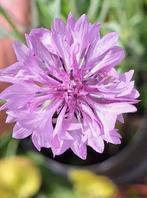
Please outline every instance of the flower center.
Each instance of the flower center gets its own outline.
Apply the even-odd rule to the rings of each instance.
[[[69,102],[72,100],[76,100],[80,94],[80,90],[81,92],[83,88],[83,86],[82,82],[77,79],[69,79],[69,80],[64,82],[63,86],[64,92],[64,96],[66,101]]]
[[[60,81],[58,80],[59,83],[58,86],[53,88],[55,92],[56,97],[60,98],[61,99],[65,100],[65,102],[69,105],[76,105],[78,100],[82,98],[81,97],[86,95],[89,93],[85,90],[87,90],[87,86],[83,80],[82,76],[80,72],[78,72],[74,75],[72,71],[71,70],[70,74],[65,74],[64,79],[65,80]],[[51,75],[50,76],[53,78]]]

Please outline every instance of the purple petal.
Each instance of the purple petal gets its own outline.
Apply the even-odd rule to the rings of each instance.
[[[32,133],[32,131],[28,129],[23,128],[19,123],[16,123],[14,127],[12,137],[18,139],[23,139],[31,135]]]
[[[29,49],[23,44],[19,42],[15,42],[13,45],[14,50],[18,61],[25,61],[27,58],[29,53]]]
[[[121,144],[121,138],[120,140],[121,137],[119,133],[118,134],[116,130],[112,130],[114,131],[110,131],[109,134],[107,134],[103,135],[103,139],[107,142],[114,144]]]
[[[71,144],[71,148],[74,153],[79,157],[84,160],[86,159],[87,155],[87,149],[85,144],[81,144],[80,146],[77,142],[74,142],[72,146]]]
[[[93,149],[99,153],[102,153],[104,150],[104,142],[102,138],[103,137],[98,136],[100,137],[95,138],[97,137],[91,138],[89,138],[88,141],[88,145],[93,148]]]
[[[122,48],[118,47],[114,47],[108,51],[103,57],[101,60],[99,56],[97,60],[96,58],[92,63],[89,63],[89,65],[92,64],[92,65],[96,65],[96,66],[92,68],[88,74],[88,76],[92,75],[99,71],[99,72],[108,71],[112,68],[117,65],[124,59],[125,55],[125,54]]]

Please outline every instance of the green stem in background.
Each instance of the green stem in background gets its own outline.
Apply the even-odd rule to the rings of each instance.
[[[121,27],[126,26],[127,26],[128,22],[126,12],[126,10],[124,10],[122,2],[118,2],[116,1],[114,5],[115,7],[116,12],[118,19],[120,25],[121,23]]]
[[[14,35],[10,34],[10,33],[4,26],[0,21],[0,39],[7,38],[14,39]]]
[[[56,0],[54,1],[55,13],[55,17],[60,17],[61,11],[61,0]]]
[[[79,17],[79,14],[77,10],[76,0],[71,0],[68,2],[69,4],[70,11],[75,15],[73,16]]]
[[[40,26],[39,25],[39,18],[38,14],[37,5],[36,6],[37,2],[36,0],[32,0],[30,3],[31,7],[31,26],[32,28]]]
[[[0,7],[0,15],[2,15],[6,20],[9,24],[13,30],[13,32],[16,38],[22,41],[24,40],[23,36],[19,31],[12,21],[10,17],[7,13],[5,9],[1,6]]]
[[[41,154],[33,151],[28,151],[26,154],[27,158],[28,157],[33,161],[39,166],[42,166],[42,164],[45,168],[47,166],[45,157]]]
[[[18,140],[10,139],[9,144],[8,142],[7,148],[5,153],[5,157],[15,156],[17,152],[18,144],[19,146],[19,141]]]
[[[0,133],[0,151],[2,151],[4,148],[4,151],[10,141],[11,137],[10,133],[8,131],[4,131],[1,135]],[[0,152],[0,157],[2,153],[2,152]]]
[[[102,4],[100,13],[98,17],[98,22],[99,20],[102,24],[104,22],[109,10],[110,2],[110,0],[103,0],[103,3]]]
[[[100,6],[100,0],[91,0],[90,3],[90,5],[88,11],[88,18],[91,20],[89,21],[94,21],[97,14],[98,9]]]

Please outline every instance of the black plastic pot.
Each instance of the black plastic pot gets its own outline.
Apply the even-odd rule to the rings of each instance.
[[[136,133],[134,137],[128,145],[123,149],[113,156],[100,163],[93,164],[91,165],[81,166],[69,165],[61,163],[55,160],[51,159],[47,157],[46,158],[47,167],[54,173],[64,177],[65,178],[67,178],[68,172],[72,169],[86,169],[91,171],[97,174],[100,174],[105,175],[109,177],[115,182],[118,184],[139,183],[144,183],[145,179],[145,176],[147,176],[147,113],[146,113],[139,129]],[[27,149],[31,148],[30,144],[28,148],[28,143],[26,144],[23,140],[23,148]]]

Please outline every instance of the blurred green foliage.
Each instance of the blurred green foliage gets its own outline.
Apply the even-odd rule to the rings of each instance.
[[[0,16],[1,14],[8,23],[12,29],[12,31],[10,37],[13,37],[11,38],[15,37],[20,40],[23,40],[23,36],[19,31],[11,19],[11,18],[5,9],[1,6],[0,7]],[[0,36],[3,36],[4,37],[9,35],[10,34],[6,29],[2,28],[1,27]]]

